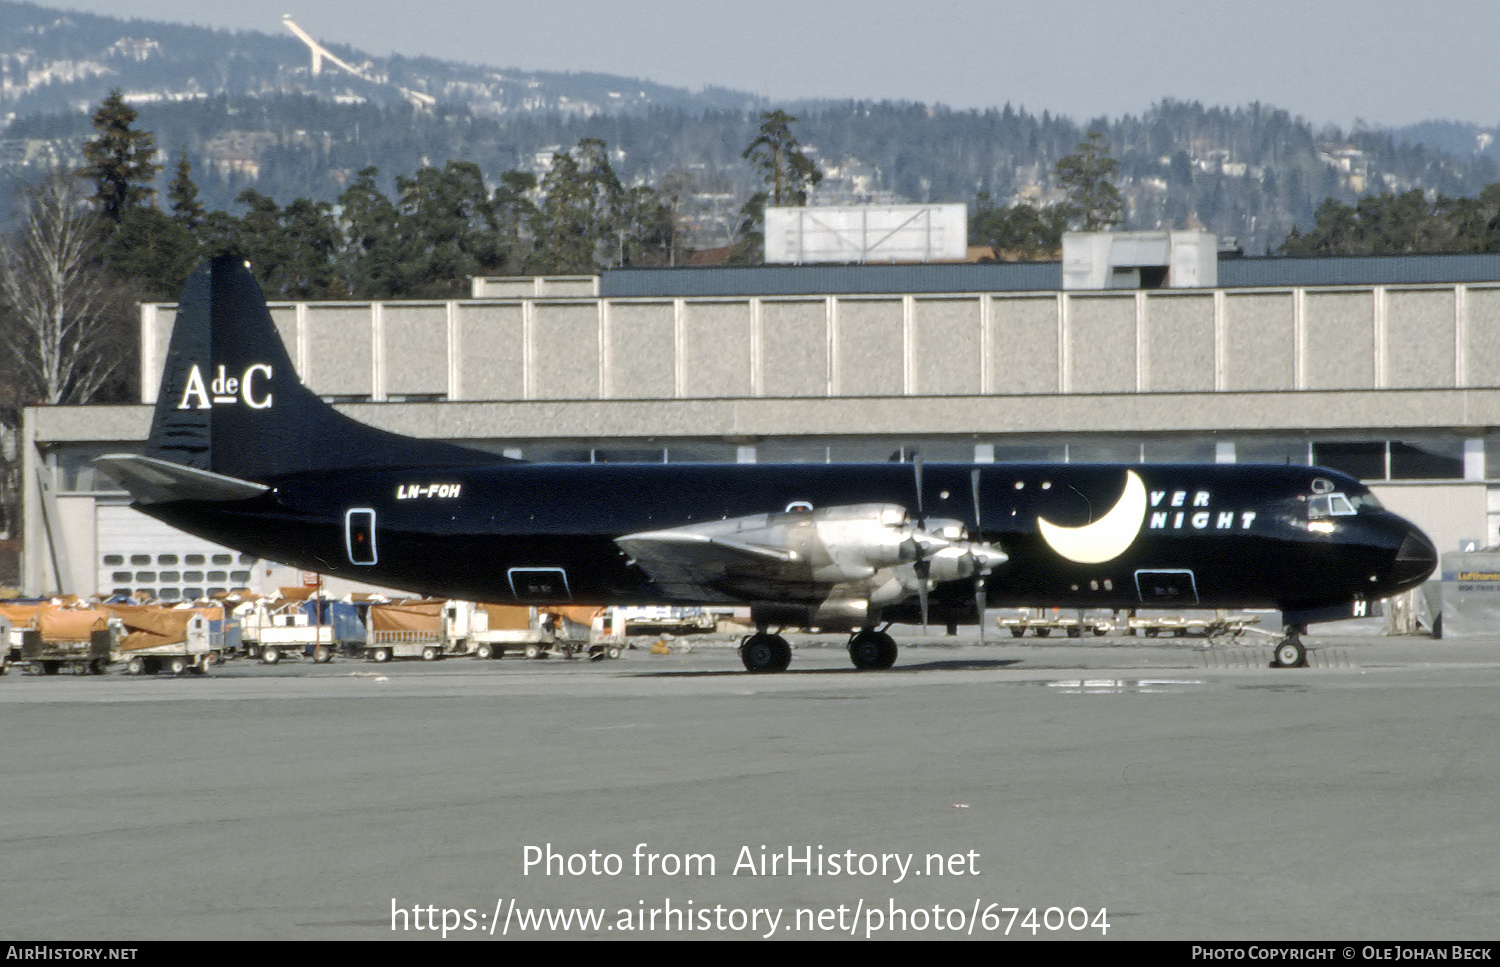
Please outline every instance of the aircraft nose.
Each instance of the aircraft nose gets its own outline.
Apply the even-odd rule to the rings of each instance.
[[[1409,527],[1407,533],[1394,558],[1392,569],[1392,579],[1403,587],[1412,587],[1420,584],[1430,576],[1437,566],[1438,556],[1434,545],[1421,531],[1414,527]]]

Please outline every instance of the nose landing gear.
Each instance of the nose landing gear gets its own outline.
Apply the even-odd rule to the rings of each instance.
[[[1304,626],[1287,626],[1284,632],[1284,637],[1275,645],[1270,668],[1299,668],[1308,667],[1306,647],[1301,643],[1300,636],[1306,630]]]

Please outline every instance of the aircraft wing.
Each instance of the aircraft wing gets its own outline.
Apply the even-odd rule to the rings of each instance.
[[[151,504],[190,500],[197,501],[229,501],[251,499],[271,489],[264,485],[163,460],[134,454],[112,454],[96,458],[95,464],[124,485],[138,503]]]
[[[781,587],[796,580],[800,576],[805,583],[805,567],[797,567],[800,557],[795,551],[748,543],[688,530],[668,530],[629,534],[615,541],[666,593],[677,597],[705,600],[739,601],[765,587]]]

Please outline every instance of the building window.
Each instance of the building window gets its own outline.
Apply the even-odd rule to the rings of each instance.
[[[1426,440],[1415,442],[1393,440],[1389,442],[1390,456],[1390,474],[1392,479],[1464,479],[1463,443],[1460,438],[1442,440]]]
[[[1348,442],[1314,441],[1312,445],[1312,461],[1314,465],[1328,468],[1361,480],[1385,480],[1388,476],[1385,441],[1354,441]]]

